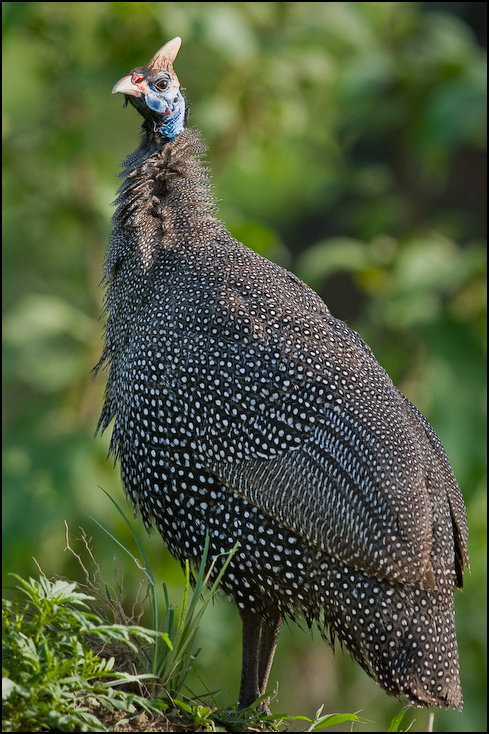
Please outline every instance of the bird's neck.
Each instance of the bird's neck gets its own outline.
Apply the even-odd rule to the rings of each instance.
[[[194,233],[216,222],[213,216],[214,201],[209,188],[206,171],[200,160],[205,148],[198,132],[186,129],[173,141],[164,142],[156,131],[146,130],[140,146],[123,163],[124,170],[121,174],[125,179],[116,201],[117,207],[113,220],[114,230],[109,247],[106,268],[107,274],[124,259],[130,258],[147,270],[151,268],[162,249],[179,248],[183,251],[186,246],[195,246]],[[134,247],[126,247],[129,239]]]

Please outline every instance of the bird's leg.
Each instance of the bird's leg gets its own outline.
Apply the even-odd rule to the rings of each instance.
[[[243,646],[241,683],[239,699],[239,710],[245,709],[265,693],[266,688],[276,646],[282,622],[282,617],[273,614],[273,624],[269,625],[259,614],[245,610],[240,610],[243,627]],[[260,705],[261,710],[267,709],[266,701]]]
[[[263,623],[262,617],[242,608],[240,612],[243,627],[242,636],[242,666],[240,690],[238,708],[241,710],[246,708],[252,704],[260,695],[258,684],[259,672],[261,627]]]
[[[260,651],[258,677],[258,681],[259,695],[261,696],[265,693],[274,656],[283,619],[280,615],[272,614],[273,624],[271,625],[264,621],[262,623],[260,642]],[[268,703],[266,700],[263,705],[266,707]]]

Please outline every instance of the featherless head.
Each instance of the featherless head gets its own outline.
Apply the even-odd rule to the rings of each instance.
[[[179,88],[179,81],[173,69],[173,64],[181,44],[181,39],[177,36],[163,46],[146,66],[135,68],[129,75],[124,77],[114,86],[112,93],[122,93],[145,119],[151,126],[154,131],[158,131],[162,137],[171,140],[175,139],[184,129],[186,117],[185,112],[185,102]]]

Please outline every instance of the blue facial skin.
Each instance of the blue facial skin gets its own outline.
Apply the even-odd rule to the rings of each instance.
[[[155,79],[146,79],[148,92],[138,97],[131,96],[127,97],[131,103],[145,118],[162,137],[172,141],[183,131],[185,124],[185,100],[177,87],[173,92],[170,74],[166,74]],[[157,85],[161,86],[163,82],[168,82],[168,89],[162,91]]]
[[[184,129],[185,113],[185,102],[179,90],[179,89],[166,95],[150,88],[150,93],[146,95],[146,103],[149,108],[158,114],[159,121],[156,125],[162,136],[170,140],[174,140]],[[170,114],[166,112],[168,109],[172,110]]]
[[[171,140],[173,140],[183,131],[185,123],[185,100],[178,89],[171,106],[172,112],[170,118],[163,126],[161,129],[162,135],[164,135]]]

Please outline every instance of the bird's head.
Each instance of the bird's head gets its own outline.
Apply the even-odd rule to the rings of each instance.
[[[146,66],[135,68],[129,75],[124,77],[114,86],[112,93],[122,93],[146,120],[150,124],[152,129],[159,132],[163,138],[173,140],[183,131],[186,119],[185,102],[179,88],[180,83],[173,69],[173,64],[181,44],[181,39],[177,36],[163,46]]]

